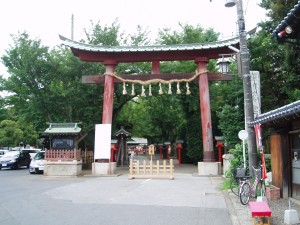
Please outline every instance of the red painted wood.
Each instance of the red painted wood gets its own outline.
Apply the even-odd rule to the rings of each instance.
[[[208,78],[207,74],[203,74],[199,76],[199,87],[200,105],[201,117],[202,129],[203,151],[203,161],[206,162],[215,162],[215,159],[213,149],[213,143],[212,126],[211,119],[210,104],[209,91],[208,82]],[[198,66],[198,70],[200,71],[204,71],[206,70],[206,66],[208,62],[208,58],[202,57],[195,60]]]
[[[152,62],[152,74],[160,74],[160,62],[159,61],[156,61]]]
[[[249,202],[249,206],[252,214],[252,217],[256,216],[261,217],[270,217],[272,213],[271,214],[271,210],[266,202],[256,202],[252,201],[254,202]]]
[[[104,96],[103,103],[103,107],[102,124],[112,124],[112,118],[113,106],[114,86],[114,79],[112,76],[106,75],[105,78]],[[106,69],[106,73],[113,73],[117,64],[116,62],[108,61],[106,62],[105,63]]]

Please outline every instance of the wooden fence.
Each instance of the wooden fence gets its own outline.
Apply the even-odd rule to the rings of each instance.
[[[78,160],[76,161],[82,160],[81,154],[81,150],[73,149],[47,149],[45,153],[45,160],[54,161],[60,160],[63,161],[69,161]]]
[[[174,179],[174,166],[173,161],[171,158],[169,163],[168,166],[165,159],[162,164],[161,166],[159,159],[154,165],[152,160],[147,163],[145,159],[141,165],[139,160],[135,162],[131,159],[130,161],[129,170],[129,179],[140,178],[149,179],[147,178],[164,179]]]

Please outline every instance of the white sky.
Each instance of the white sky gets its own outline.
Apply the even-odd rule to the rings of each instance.
[[[99,20],[101,25],[110,25],[117,17],[122,30],[126,34],[135,32],[138,24],[143,28],[148,28],[152,37],[157,37],[157,30],[167,27],[175,29],[179,29],[178,22],[185,23],[195,26],[199,25],[206,29],[213,28],[216,32],[220,32],[224,38],[236,33],[237,27],[236,25],[237,17],[236,7],[227,8],[224,6],[225,0],[189,0],[151,0],[147,1],[141,0],[54,0],[10,0],[2,2],[0,12],[0,23],[1,27],[0,36],[0,55],[2,56],[5,52],[4,50],[9,48],[9,44],[13,44],[10,34],[16,34],[19,32],[27,31],[32,39],[39,38],[42,40],[42,44],[50,47],[61,44],[58,34],[71,38],[71,16],[74,15],[74,40],[79,40],[85,38],[83,30],[91,28],[91,20],[96,24]],[[265,20],[265,11],[257,5],[262,0],[243,0],[243,4],[245,12],[246,30],[254,28],[258,22]],[[4,75],[5,69],[0,62],[0,74]]]

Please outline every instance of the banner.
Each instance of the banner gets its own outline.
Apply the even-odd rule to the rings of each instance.
[[[261,124],[255,124],[254,126],[256,138],[257,147],[262,151],[263,151],[262,141],[261,134]]]

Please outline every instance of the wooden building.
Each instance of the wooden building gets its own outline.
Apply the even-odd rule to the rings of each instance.
[[[263,131],[269,129],[270,135],[267,140],[269,144],[268,149],[271,154],[272,178],[272,184],[280,188],[281,190],[281,196],[284,198],[293,197],[300,200],[300,125],[300,100],[271,111],[260,115],[251,123],[252,125],[260,123]]]

